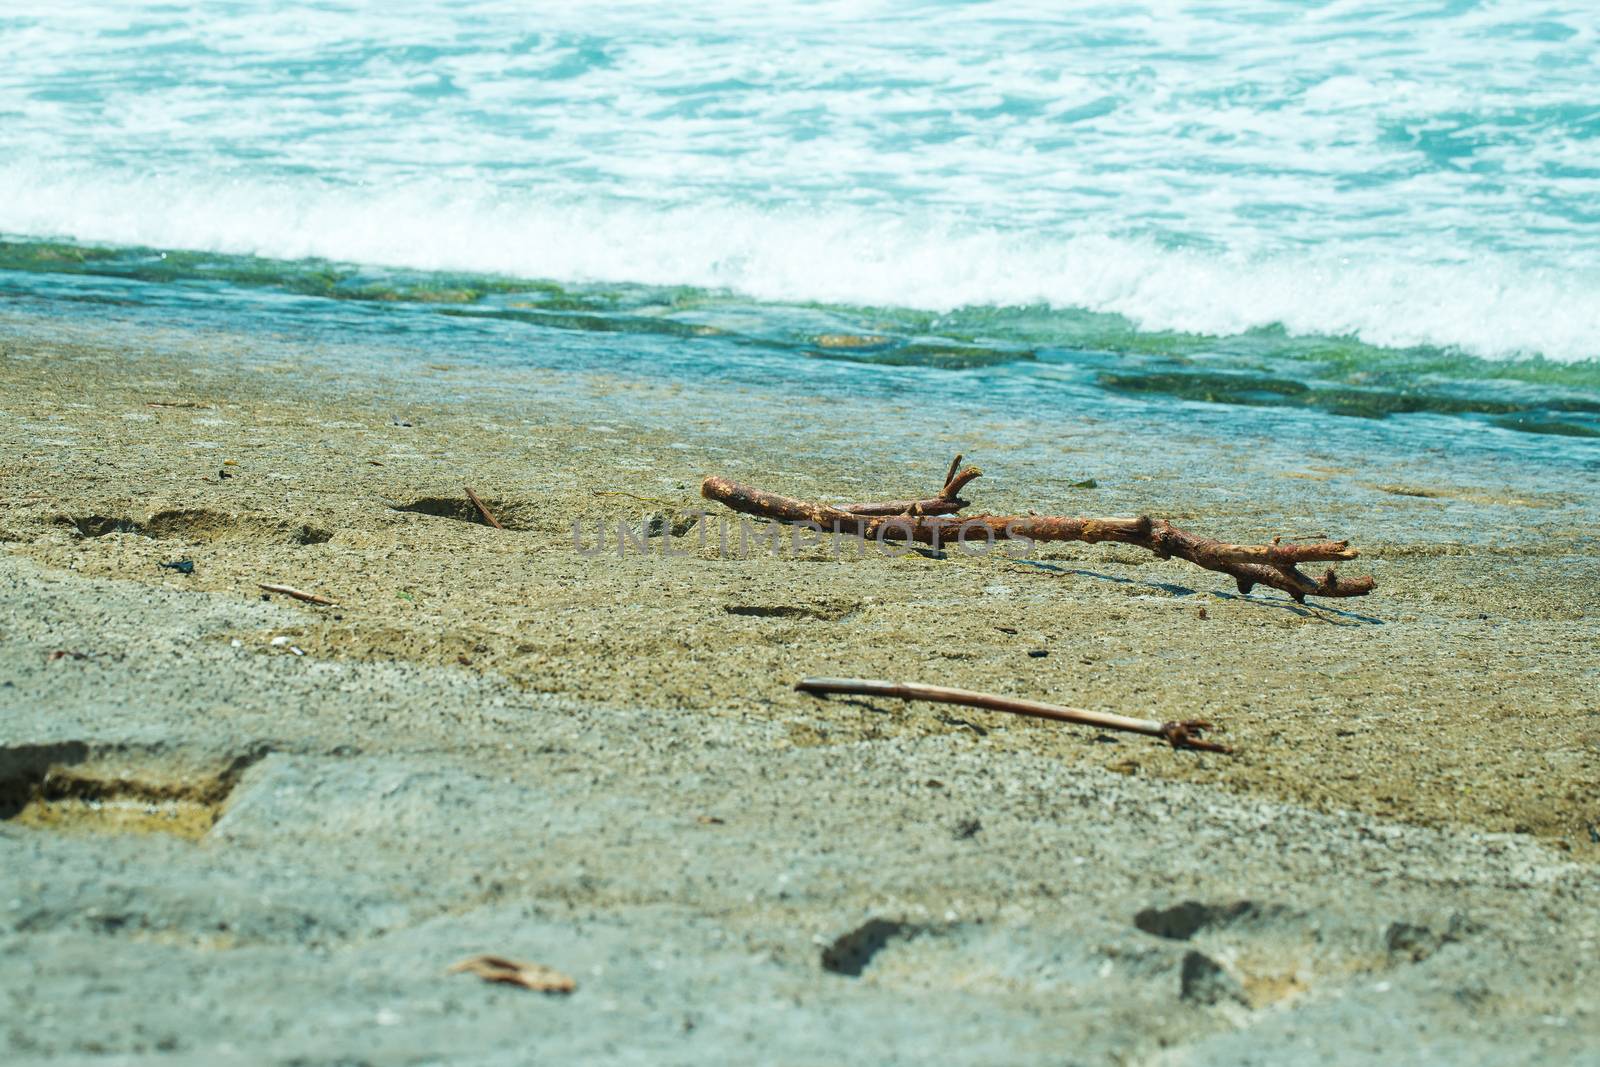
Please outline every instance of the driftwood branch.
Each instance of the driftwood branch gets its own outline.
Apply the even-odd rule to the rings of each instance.
[[[1258,584],[1280,589],[1302,604],[1306,596],[1349,597],[1368,595],[1376,585],[1372,577],[1340,578],[1331,567],[1316,578],[1300,572],[1299,564],[1351,560],[1359,555],[1346,541],[1276,542],[1265,545],[1236,545],[1189,533],[1166,521],[1145,516],[1129,518],[993,515],[959,516],[952,514],[968,504],[954,494],[981,473],[975,467],[950,477],[938,496],[920,501],[896,501],[839,507],[775,495],[714,475],[703,480],[701,495],[742,513],[870,539],[918,542],[937,548],[945,544],[993,543],[999,540],[1054,541],[1095,543],[1109,541],[1141,547],[1161,558],[1179,557],[1203,568],[1232,575],[1241,593],[1248,593]]]
[[[961,705],[1162,738],[1174,747],[1228,753],[1231,749],[1202,737],[1203,732],[1216,728],[1204,720],[1191,720],[1160,722],[960,689],[914,683],[903,683],[866,679],[805,678],[795,688],[814,695],[841,694],[873,696]]]

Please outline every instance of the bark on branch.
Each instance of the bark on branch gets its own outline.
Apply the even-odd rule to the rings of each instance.
[[[1023,515],[953,515],[968,503],[955,494],[980,473],[975,467],[949,477],[935,498],[838,507],[773,494],[717,476],[704,479],[701,495],[741,513],[872,539],[917,542],[937,548],[953,542],[990,544],[1000,540],[1115,542],[1144,548],[1161,558],[1179,557],[1203,568],[1232,576],[1242,594],[1259,584],[1280,589],[1302,604],[1307,596],[1351,597],[1368,595],[1376,585],[1372,577],[1342,578],[1330,567],[1318,578],[1301,573],[1298,564],[1350,560],[1359,555],[1346,541],[1293,542],[1251,546],[1231,544],[1184,531],[1165,520],[1142,516],[1134,518],[1096,518]]]

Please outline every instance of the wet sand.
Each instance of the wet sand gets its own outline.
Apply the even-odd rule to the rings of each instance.
[[[349,885],[329,889],[327,943],[369,955],[449,914],[492,941],[537,912],[545,944],[579,955],[573,908],[615,935],[670,941],[683,998],[731,1011],[716,974],[807,1005],[753,1046],[728,1016],[693,1056],[776,1048],[781,1062],[851,1059],[815,1028],[882,1037],[856,1049],[863,1063],[919,1047],[905,999],[936,1009],[953,989],[973,989],[998,1015],[965,1017],[972,1062],[1049,1058],[1069,1034],[1095,1063],[1181,1047],[1198,1062],[1295,1045],[1299,1025],[1335,1059],[1342,1029],[1383,1018],[1381,1049],[1428,1048],[1417,1020],[1457,1012],[1487,1021],[1453,1057],[1516,1060],[1548,1039],[1576,1053],[1600,1026],[1579,992],[1600,839],[1600,683],[1592,491],[1496,478],[1467,484],[1332,455],[1278,468],[1223,442],[1191,441],[1153,458],[1149,444],[1088,423],[1071,437],[1074,462],[1049,468],[959,428],[921,425],[900,435],[718,420],[713,406],[665,386],[434,364],[385,380],[276,350],[221,361],[192,339],[161,348],[11,339],[0,357],[0,559],[9,583],[0,643],[9,692],[23,693],[3,736],[14,811],[0,844],[71,881],[114,854],[145,935],[125,965],[158,941],[196,967],[198,903],[156,920],[163,876],[137,857],[149,834],[84,836],[30,799],[46,779],[138,780],[150,804],[168,779],[180,801],[213,794],[217,826],[198,841],[155,834],[178,887],[219,863],[243,887],[267,878],[239,848],[320,870],[338,850]],[[617,550],[617,523],[686,516],[702,476],[717,472],[789,495],[836,500],[926,495],[958,449],[987,472],[967,493],[979,510],[1158,515],[1228,541],[1327,532],[1366,550],[1343,571],[1377,576],[1373,597],[1298,606],[1271,590],[1240,597],[1227,577],[1118,546],[1040,546],[1027,557],[719,552],[716,524]],[[1173,751],[1153,741],[963,709],[803,696],[791,687],[806,674],[877,676],[981,689],[1154,718],[1202,717],[1223,723],[1234,757]],[[120,937],[68,910],[12,931],[7,951],[45,970]],[[1123,1031],[1057,996],[1132,958],[1125,1000],[1156,1021]],[[83,1046],[39,1019],[73,984],[60,974],[21,995],[39,1016],[13,1033],[14,1049],[45,1060]],[[849,993],[815,952],[874,916],[889,924]],[[531,884],[494,879],[520,829],[563,819]],[[1127,926],[1133,913],[1196,899],[1213,910],[1185,940]],[[623,1062],[628,1026],[568,1023],[563,1050]],[[308,943],[244,907],[254,943],[290,968]],[[1225,992],[1197,993],[1190,941],[1207,938]],[[668,892],[644,873],[723,835]],[[348,918],[352,898],[393,892],[409,918]],[[216,1033],[176,1029],[168,1054],[216,1052]],[[749,946],[768,945],[775,970],[757,980],[738,972]],[[1058,895],[1082,879],[1089,917],[1061,919]],[[261,592],[257,583],[284,583],[338,602],[324,607]],[[1052,937],[1076,947],[1047,966],[1027,954]],[[464,488],[471,485],[508,529],[481,523]],[[722,921],[739,948],[689,934]],[[1396,923],[1423,931],[1416,961]],[[572,1006],[606,980],[585,973]],[[394,868],[398,840],[421,866]],[[795,424],[827,415],[801,399]],[[445,780],[480,783],[452,801]]]
[[[760,531],[696,496],[701,477],[720,472],[786,494],[834,500],[931,495],[949,457],[937,451],[907,462],[868,449],[850,466],[793,453],[776,430],[767,440],[598,425],[579,407],[546,403],[537,377],[427,405],[411,389],[322,377],[310,366],[204,377],[183,361],[94,351],[0,364],[8,412],[1,523],[9,552],[82,576],[126,578],[162,588],[258,597],[257,582],[285,582],[340,601],[337,611],[298,605],[293,641],[316,658],[405,660],[504,676],[533,692],[697,715],[757,716],[782,725],[798,745],[929,734],[963,737],[997,754],[1015,750],[1336,810],[1351,809],[1420,824],[1525,832],[1592,858],[1600,781],[1599,559],[1579,508],[1529,492],[1373,482],[1353,501],[1332,490],[1304,498],[1334,476],[1309,469],[1270,481],[1243,470],[1231,512],[1194,506],[1168,484],[1151,491],[1186,528],[1231,540],[1261,540],[1299,519],[1367,551],[1344,571],[1378,576],[1375,596],[1296,605],[1274,590],[1239,598],[1229,578],[1122,546],[1037,545],[1025,562],[953,552],[946,561],[860,549],[859,542],[773,554]],[[896,677],[1002,692],[1154,718],[1203,717],[1221,721],[1239,754],[1227,761],[982,713],[951,715],[938,709],[822,702],[790,691],[802,674]],[[1095,513],[1103,492],[1032,493],[997,455],[966,449],[989,473],[968,491],[975,510]],[[658,512],[686,520],[705,507],[711,520],[679,536],[619,547],[619,524],[640,534]],[[1119,442],[1109,438],[1092,471],[1115,484]],[[1453,543],[1528,517],[1504,544]],[[472,485],[509,530],[488,529],[464,493]],[[272,632],[233,635],[266,655]],[[1384,537],[1389,527],[1426,531],[1415,543]],[[181,557],[194,561],[192,575],[159,567]],[[441,389],[450,389],[450,370],[431,370]]]

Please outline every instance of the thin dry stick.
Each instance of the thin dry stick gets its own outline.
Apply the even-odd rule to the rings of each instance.
[[[485,504],[480,500],[471,487],[464,487],[467,495],[486,522],[491,526],[499,530],[505,529]]]
[[[805,678],[796,685],[796,689],[813,695],[844,694],[873,696],[961,705],[1162,738],[1173,747],[1229,753],[1230,748],[1202,738],[1202,732],[1218,728],[1205,720],[1193,720],[1159,722],[953,688],[915,683],[899,683],[869,679]]]
[[[1143,516],[1131,519],[1024,515],[983,515],[963,517],[936,514],[925,507],[927,501],[861,506],[875,509],[864,513],[772,494],[713,475],[702,483],[701,495],[740,512],[816,529],[881,540],[917,541],[937,547],[956,541],[967,544],[978,538],[989,545],[998,540],[1118,542],[1145,548],[1160,558],[1180,557],[1204,568],[1232,575],[1241,593],[1248,593],[1257,583],[1280,589],[1302,604],[1306,596],[1348,597],[1368,595],[1376,585],[1372,577],[1340,578],[1331,567],[1318,579],[1299,572],[1297,563],[1354,559],[1360,554],[1344,540],[1252,546],[1230,544],[1183,531],[1167,521]],[[971,467],[946,485],[960,487],[980,473]],[[881,509],[907,504],[909,510],[885,514]],[[964,507],[965,501],[944,501]]]
[[[258,583],[259,588],[270,593],[279,594],[310,603],[329,606],[336,606],[337,602],[317,594],[309,593],[289,586],[263,583]]]

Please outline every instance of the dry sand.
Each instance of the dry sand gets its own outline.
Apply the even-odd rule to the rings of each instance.
[[[1585,996],[1595,959],[1600,757],[1593,488],[1445,479],[1323,455],[1286,468],[1222,443],[1180,438],[1165,455],[1090,424],[1070,438],[1094,490],[973,433],[928,426],[894,437],[737,419],[672,387],[435,363],[387,380],[293,353],[182,339],[163,345],[13,338],[0,361],[0,785],[0,925],[12,1062],[57,1062],[92,1054],[195,1062],[696,1061],[1173,1062],[1595,1059],[1600,1019]],[[1225,577],[1120,547],[1042,546],[1030,558],[718,553],[716,526],[618,553],[615,522],[695,507],[699,478],[718,472],[793,495],[860,500],[929,492],[957,448],[988,471],[968,492],[982,509],[1124,514],[1141,507],[1232,541],[1311,532],[1353,537],[1380,586],[1372,598],[1299,607],[1272,591],[1239,597]],[[790,687],[806,673],[933,681],[1157,718],[1201,716],[1225,723],[1233,758],[959,708],[803,697]],[[580,990],[565,1002],[437,973],[469,950],[521,954],[574,973]],[[332,608],[262,595],[256,583],[285,583],[338,601]],[[573,523],[592,544],[596,520],[609,520],[607,553],[577,551]],[[470,484],[509,528],[487,528],[464,497]],[[795,422],[826,417],[824,405],[797,403]]]

